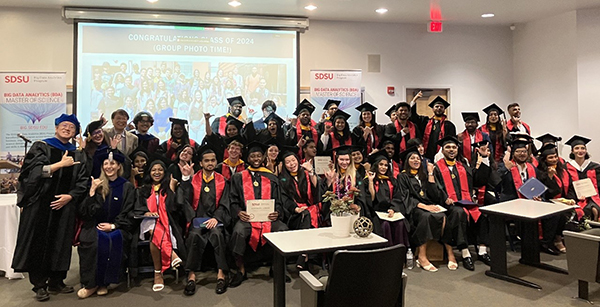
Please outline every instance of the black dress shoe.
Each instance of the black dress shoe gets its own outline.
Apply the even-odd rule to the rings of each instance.
[[[47,292],[50,294],[68,293],[72,293],[74,292],[74,288],[72,286],[68,286],[64,284],[56,286],[48,286],[48,288]]]
[[[462,261],[464,268],[471,271],[474,271],[474,263],[471,257],[464,257]]]
[[[484,253],[486,254],[476,256],[478,257],[477,258],[477,259],[482,262],[486,265],[490,266],[491,260],[488,253]]]
[[[545,244],[542,244],[540,247],[540,251],[544,252],[551,255],[555,255],[555,256],[560,254],[560,251],[553,246],[549,246]]]
[[[222,294],[226,292],[227,288],[227,283],[225,279],[218,279],[216,288],[215,290],[216,294]]]
[[[40,302],[49,300],[50,297],[48,292],[47,290],[43,288],[40,288],[36,290],[35,300],[40,301]]]
[[[230,287],[234,288],[240,285],[243,281],[248,279],[246,273],[242,274],[242,273],[238,271],[233,277],[230,282],[229,285]]]
[[[190,296],[195,294],[196,290],[196,284],[195,280],[188,280],[188,281],[184,289],[184,293],[186,296]]]

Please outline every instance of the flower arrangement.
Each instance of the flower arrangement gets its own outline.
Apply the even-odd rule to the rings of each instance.
[[[359,195],[359,190],[354,187],[349,187],[344,195],[340,195],[334,191],[327,191],[323,196],[323,202],[330,202],[330,210],[332,215],[337,216],[342,216],[353,213],[358,211],[358,206],[354,202],[354,197]]]

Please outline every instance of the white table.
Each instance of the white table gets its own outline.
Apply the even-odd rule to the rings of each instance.
[[[505,224],[506,219],[511,219],[520,221],[522,225],[522,242],[520,263],[564,274],[569,274],[566,270],[545,264],[540,262],[539,237],[538,221],[542,218],[546,218],[573,209],[566,205],[523,199],[517,199],[493,205],[479,207],[480,211],[488,215],[490,222],[490,253],[491,259],[490,270],[485,272],[488,276],[534,288],[541,289],[539,285],[507,274]]]
[[[7,278],[14,279],[24,278],[23,274],[19,273],[15,273],[11,267],[14,250],[16,245],[18,226],[19,225],[20,211],[16,204],[17,198],[16,194],[0,194],[0,271],[4,271]]]
[[[385,244],[389,241],[373,233],[365,238],[359,237],[355,234],[342,238],[333,236],[333,232],[329,226],[324,228],[266,233],[264,236],[267,240],[275,249],[273,261],[274,287],[274,306],[285,306],[285,257],[307,253],[322,253],[335,251],[341,249],[356,249],[377,247]]]

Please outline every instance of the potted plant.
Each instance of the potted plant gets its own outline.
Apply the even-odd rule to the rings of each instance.
[[[354,187],[350,187],[347,192],[340,195],[334,191],[327,191],[323,196],[323,202],[330,202],[331,220],[332,228],[334,236],[343,237],[349,236],[352,228],[352,224],[358,217],[358,206],[354,202],[354,197],[359,194],[359,190]]]

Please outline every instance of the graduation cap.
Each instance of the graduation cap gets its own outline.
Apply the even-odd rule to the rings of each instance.
[[[543,144],[548,143],[556,143],[562,140],[563,139],[559,136],[555,136],[549,133],[544,134],[536,138],[538,140]]]
[[[548,143],[546,144],[540,148],[539,153],[540,157],[545,157],[552,154],[557,154],[557,148],[555,144],[551,143]]]
[[[278,158],[281,162],[282,161],[287,157],[292,155],[296,157],[299,160],[297,153],[299,151],[298,147],[295,146],[279,145],[280,152]]]
[[[399,106],[395,104],[391,106],[385,113],[388,117],[391,117],[391,113],[395,112],[397,109],[398,107]]]
[[[102,161],[108,160],[112,161],[114,160],[118,162],[119,164],[123,164],[125,161],[125,157],[119,150],[115,149],[112,150],[104,152],[99,155],[99,160]]]
[[[232,106],[235,104],[241,104],[242,107],[246,106],[246,105],[242,97],[243,96],[234,96],[236,97],[231,97],[227,98],[227,100],[230,106]]]
[[[351,116],[351,115],[347,113],[340,109],[339,109],[330,117],[334,120],[338,118],[343,118],[346,122]]]
[[[478,112],[462,112],[461,114],[464,122],[466,122],[470,120],[474,120],[477,122],[481,121],[480,120]]]
[[[513,153],[516,149],[521,148],[527,147],[531,142],[531,141],[523,139],[515,139],[517,140],[513,140],[511,144],[511,150]]]
[[[328,100],[327,100],[323,108],[323,110],[328,110],[332,104],[336,104],[334,105],[338,106],[342,103],[340,102],[342,101],[330,99]]]
[[[237,131],[241,131],[242,127],[243,127],[244,123],[235,117],[231,116],[229,116],[226,121],[226,125],[233,125],[239,130]]]
[[[67,121],[72,123],[75,125],[76,131],[75,135],[79,134],[80,130],[80,123],[75,115],[73,114],[68,115],[63,113],[58,117],[55,120],[55,126],[57,126],[61,123]]]
[[[447,101],[440,96],[437,96],[428,106],[432,108],[437,104],[441,104],[445,107],[443,108],[449,108],[447,107],[451,105],[447,102]]]
[[[521,132],[512,132],[509,134],[513,141],[513,142],[516,140],[523,140],[528,142],[531,143],[533,139],[529,134]]]
[[[401,102],[400,102],[395,105],[396,109],[396,110],[400,108],[401,107],[405,107],[409,109],[409,110],[411,109],[410,104],[404,101],[403,101]]]
[[[378,109],[377,108],[377,107],[373,105],[368,102],[364,102],[364,103],[354,108],[360,112],[364,112],[366,111],[373,112]]]
[[[419,138],[411,138],[413,139],[409,139],[406,143],[406,147],[418,147],[418,146],[423,144],[421,139]]]
[[[385,145],[390,144],[394,144],[392,145],[396,146],[396,141],[392,138],[388,136],[384,136],[380,141],[378,145],[378,148],[381,149],[385,147]]]
[[[297,105],[296,109],[292,115],[299,116],[301,112],[305,110],[309,112],[311,114],[314,112],[315,108],[316,107],[307,100],[308,99],[304,99],[301,103]]]
[[[371,165],[375,165],[380,162],[380,161],[386,159],[384,160],[389,161],[389,159],[386,153],[382,151],[379,151],[375,153],[370,155],[369,154],[368,161]]]
[[[101,128],[103,124],[103,121],[101,120],[97,120],[89,123],[84,133],[84,136],[89,137],[91,137],[91,133],[96,130]]]
[[[265,154],[269,146],[266,144],[255,141],[253,141],[247,145],[245,146],[246,155],[249,155],[254,152],[260,152],[264,154]]]
[[[334,152],[336,156],[343,155],[351,155],[352,151],[352,146],[343,144],[345,145],[342,145],[327,151],[326,154],[332,156]]]
[[[471,144],[472,147],[477,148],[487,145],[490,143],[488,140],[481,140],[483,141],[476,142]]]
[[[399,154],[400,159],[406,163],[406,160],[410,153],[415,153],[420,156],[418,149],[418,146],[411,146]]]
[[[189,122],[185,119],[178,118],[172,117],[170,117],[169,120],[172,124],[172,125],[177,124],[179,124],[183,126],[184,128],[188,123]]]
[[[578,145],[586,145],[592,140],[590,139],[582,136],[576,135],[574,135],[564,144],[569,145],[572,147],[574,147]]]
[[[493,103],[492,104],[484,108],[483,111],[484,112],[488,115],[489,115],[491,111],[497,111],[498,115],[499,116],[505,112],[497,105],[498,104]]]
[[[448,135],[441,139],[436,142],[436,144],[442,147],[446,144],[449,143],[453,143],[457,145],[458,147],[460,144],[460,143],[456,136],[450,135]]]
[[[204,154],[209,153],[214,153],[217,157],[215,148],[209,143],[206,143],[201,146],[198,149],[196,153],[197,159],[197,161],[201,161],[203,157]]]
[[[268,124],[270,121],[274,121],[276,122],[278,127],[281,127],[284,123],[285,121],[274,112],[272,112],[265,118],[264,122],[268,125]]]

